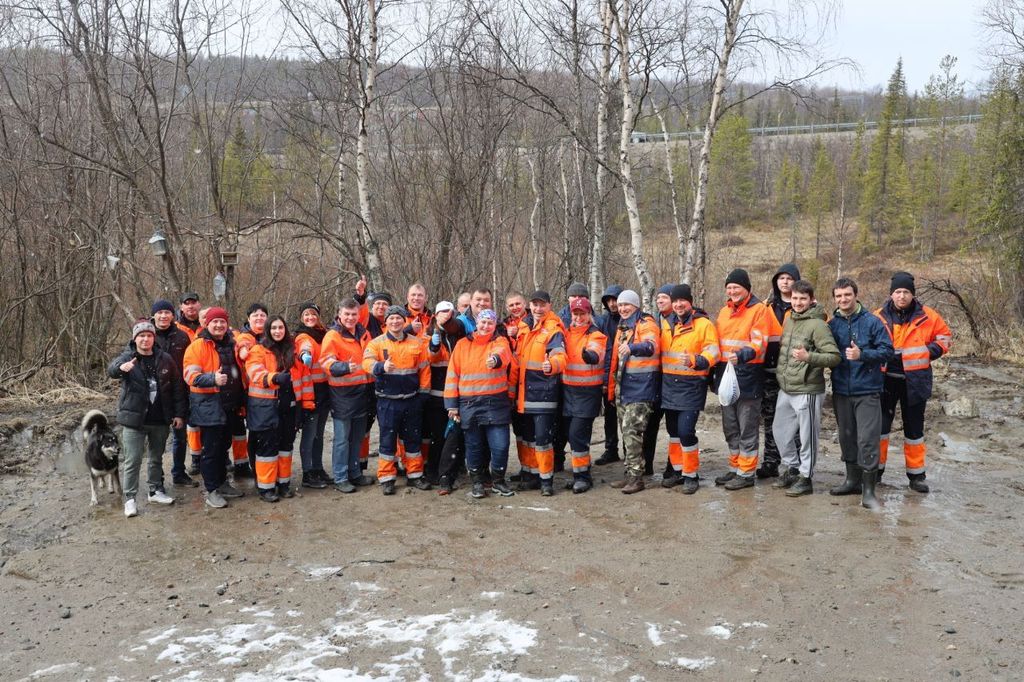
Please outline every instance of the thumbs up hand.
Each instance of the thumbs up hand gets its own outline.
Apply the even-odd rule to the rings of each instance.
[[[794,348],[791,352],[791,357],[795,360],[802,362],[806,362],[809,356],[809,354],[805,347],[801,344]]]
[[[135,367],[136,361],[136,357],[133,356],[130,360],[126,362],[121,364],[119,368],[123,373],[128,373]]]
[[[845,350],[845,355],[848,360],[855,361],[859,360],[861,356],[861,350],[856,344],[856,342],[851,340],[850,347]]]
[[[215,383],[218,386],[224,386],[228,381],[228,376],[220,368],[214,373]]]

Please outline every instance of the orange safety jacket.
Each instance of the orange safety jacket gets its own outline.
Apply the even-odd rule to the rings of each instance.
[[[923,305],[915,298],[907,311],[900,311],[891,300],[883,307],[875,311],[875,315],[881,320],[893,342],[895,356],[882,368],[888,377],[905,378],[909,404],[917,404],[931,398],[933,383],[932,361],[949,352],[952,340],[951,330],[941,316],[933,309]]]
[[[300,360],[303,353],[309,353],[311,359],[310,374],[310,378],[314,384],[322,384],[327,382],[327,375],[320,363],[321,351],[321,344],[310,333],[300,332],[295,336],[295,351]]]
[[[420,311],[418,313],[411,310],[406,303],[404,307],[406,312],[407,327],[406,330],[410,332],[412,331],[412,325],[414,321],[419,320],[422,326],[422,330],[421,333],[425,333],[429,329],[433,316],[432,312],[428,309],[424,308]]]
[[[259,343],[251,348],[245,362],[245,369],[248,379],[248,406],[246,415],[248,429],[254,431],[263,431],[277,428],[279,421],[279,407],[280,385],[274,381],[275,376],[282,371],[278,366],[276,354]],[[296,360],[289,372],[291,379],[291,387],[297,404],[307,410],[315,409],[313,394],[313,388],[308,369],[300,362]]]
[[[772,336],[778,323],[771,308],[761,303],[757,297],[752,294],[736,305],[729,300],[719,313],[716,325],[721,354],[720,362],[716,368],[716,389],[720,379],[728,351],[735,353],[738,361],[735,367],[742,398],[755,398],[763,392],[764,370],[763,365],[769,340]]]
[[[485,336],[471,333],[456,343],[449,360],[444,393],[444,405],[446,409],[457,409],[463,430],[483,425],[508,424],[511,420],[509,369],[514,360],[507,338],[494,335]],[[496,367],[487,367],[487,359],[497,357]]]
[[[441,344],[435,348],[432,343],[428,341],[428,359],[430,363],[431,381],[429,394],[432,399],[443,400],[448,369],[451,353],[454,349],[454,344],[449,347],[450,341],[442,331]]]
[[[320,363],[327,375],[330,392],[333,418],[344,420],[368,415],[370,402],[373,396],[372,390],[373,376],[365,371],[362,366],[363,353],[371,338],[366,328],[358,323],[352,332],[335,323],[326,334],[322,345]],[[355,371],[350,371],[348,363],[356,363]]]
[[[585,326],[570,326],[567,331],[566,340],[566,365],[562,377],[564,393],[562,415],[586,418],[595,418],[599,415],[602,401],[604,373],[604,359],[607,348],[607,336],[592,323]]]
[[[364,351],[362,358],[363,369],[375,377],[375,393],[378,398],[405,399],[428,393],[430,388],[430,368],[427,347],[422,336],[405,333],[401,339],[395,338],[389,331],[370,341]],[[384,369],[385,360],[389,360],[397,366],[389,372]]]
[[[717,333],[706,312],[695,307],[689,314],[681,318],[674,312],[661,320],[661,342],[662,378],[661,393],[662,409],[681,411],[703,410],[706,400],[708,373],[719,362],[720,352]]]
[[[249,383],[249,379],[245,370],[246,360],[241,359],[241,352],[243,348],[251,351],[254,346],[259,345],[258,338],[246,322],[241,331],[234,333],[235,343],[235,356],[237,364],[242,371],[242,382],[244,387],[248,388]]]
[[[620,404],[628,404],[657,401],[660,388],[660,332],[654,318],[649,314],[637,310],[630,318],[620,319],[612,346],[609,350],[611,357],[609,368],[607,395],[608,401],[615,401],[616,386],[621,383],[619,400]],[[624,365],[620,367],[618,348],[624,343],[629,343],[630,353]]]
[[[517,337],[516,347],[517,370],[515,377],[517,395],[516,406],[517,412],[525,414],[554,413],[559,407],[559,375],[563,372],[566,364],[565,341],[565,330],[559,317],[550,311],[544,317],[535,321],[524,337]],[[550,373],[544,373],[542,366],[546,359],[551,363]]]
[[[195,426],[216,426],[225,424],[227,420],[220,398],[220,388],[216,385],[214,375],[223,366],[214,341],[204,338],[199,338],[191,343],[186,350],[183,362],[183,377],[190,390],[190,410],[188,424]]]

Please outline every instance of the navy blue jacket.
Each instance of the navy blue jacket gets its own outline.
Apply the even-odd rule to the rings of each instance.
[[[884,380],[882,368],[894,355],[894,348],[888,332],[878,318],[858,303],[856,311],[848,318],[843,317],[837,309],[828,324],[842,356],[840,364],[832,369],[831,376],[833,393],[846,396],[868,395],[882,392]],[[861,358],[858,362],[846,359],[845,351],[850,347],[851,341],[855,341],[856,345],[861,349]]]

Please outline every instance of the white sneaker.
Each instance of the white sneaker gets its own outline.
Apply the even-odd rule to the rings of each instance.
[[[205,504],[213,508],[223,508],[228,506],[226,501],[217,490],[206,492],[206,497]]]
[[[162,490],[158,490],[148,495],[148,501],[164,505],[169,505],[174,503],[175,499],[169,496]]]
[[[124,505],[124,512],[125,516],[129,518],[137,516],[138,513],[136,501],[135,499],[127,499]]]

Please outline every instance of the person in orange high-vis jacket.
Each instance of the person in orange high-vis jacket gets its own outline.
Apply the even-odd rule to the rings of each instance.
[[[652,316],[642,311],[639,295],[634,290],[625,289],[617,296],[617,309],[620,316],[611,350],[612,356],[609,368],[607,394],[609,400],[614,401],[624,457],[625,477],[610,484],[625,494],[635,494],[645,489],[644,475],[643,438],[660,393],[660,331]]]
[[[882,429],[878,475],[879,481],[885,469],[891,430],[897,407],[901,410],[903,422],[905,467],[910,489],[921,493],[929,493],[925,467],[926,449],[924,428],[926,404],[932,393],[933,377],[931,362],[949,352],[952,340],[950,329],[939,313],[917,301],[914,276],[906,272],[896,272],[891,279],[890,300],[875,312],[886,328],[893,342],[895,354],[884,369],[885,376],[882,397]]]
[[[607,348],[607,337],[594,325],[592,306],[587,298],[579,297],[569,304],[570,324],[566,334],[566,365],[562,377],[563,389],[562,416],[570,452],[573,480],[570,485],[574,494],[584,493],[592,487],[590,445],[594,420],[600,413],[602,403],[604,374],[604,358]]]
[[[460,425],[465,440],[466,462],[472,481],[471,496],[479,499],[487,496],[484,472],[489,463],[492,490],[502,496],[514,495],[505,478],[508,457],[511,408],[509,373],[515,371],[515,362],[507,338],[496,335],[497,315],[492,309],[479,310],[474,320],[474,329],[458,341],[449,360],[444,393],[444,401],[450,418]],[[486,452],[490,455],[489,462],[483,457]]]
[[[377,419],[380,429],[379,458],[377,476],[384,495],[393,495],[395,491],[397,443],[401,438],[405,449],[404,459],[408,484],[420,490],[429,490],[432,486],[423,476],[423,460],[421,452],[421,433],[423,417],[423,402],[430,389],[430,366],[427,347],[422,338],[406,332],[405,309],[399,306],[390,306],[385,315],[386,332],[372,340],[365,348],[362,361],[363,370],[374,376],[377,402]]]
[[[298,360],[308,368],[313,389],[315,409],[302,412],[300,455],[302,470],[302,486],[307,488],[322,489],[333,482],[333,478],[326,473],[323,462],[324,436],[326,424],[330,414],[330,392],[326,372],[320,364],[322,344],[327,332],[321,320],[321,310],[315,302],[309,301],[300,304],[300,321],[295,330],[295,350]],[[369,485],[372,481],[367,477],[360,474],[353,482],[357,485]]]
[[[740,388],[740,399],[734,404],[722,408],[723,430],[729,450],[729,472],[715,479],[716,485],[724,485],[727,490],[736,490],[754,486],[754,479],[758,461],[760,415],[764,386],[764,360],[769,340],[777,326],[772,310],[751,293],[750,277],[745,270],[737,268],[727,275],[725,291],[728,301],[720,311],[716,324],[722,359],[716,369],[716,388],[720,380],[726,361],[734,365]]]
[[[558,316],[552,312],[550,295],[544,291],[535,291],[530,300],[533,325],[523,338],[516,338],[516,375],[511,378],[516,388],[516,411],[522,418],[522,446],[519,456],[521,465],[520,484],[522,489],[534,489],[539,486],[543,496],[553,495],[554,453],[553,447],[555,420],[559,406],[560,390],[559,376],[563,371],[566,363],[565,344],[565,330]]]
[[[717,333],[706,312],[693,306],[692,290],[688,284],[678,284],[671,289],[672,312],[661,318],[661,350],[662,376],[661,397],[669,440],[669,462],[674,474],[663,479],[661,486],[671,488],[680,483],[683,494],[694,494],[698,489],[699,443],[696,433],[697,420],[705,405],[709,371],[718,363],[720,352]]]
[[[234,332],[236,361],[242,372],[241,377],[244,388],[248,389],[248,378],[245,368],[246,359],[251,349],[258,344],[265,331],[269,313],[267,307],[261,303],[253,303],[248,308],[246,321],[240,330]],[[252,474],[255,470],[255,444],[250,428],[248,438],[244,431],[239,434],[233,434],[232,445],[232,456],[235,466],[235,476],[246,476]]]
[[[335,487],[341,492],[350,492],[351,479],[361,475],[360,454],[368,423],[368,412],[372,403],[374,376],[364,371],[362,364],[363,353],[371,338],[367,330],[359,322],[359,303],[350,297],[340,304],[336,322],[326,334],[321,349],[320,365],[327,374],[334,430],[334,439],[332,447],[332,464]]]
[[[292,453],[298,420],[297,412],[304,409],[311,410],[315,407],[309,369],[296,357],[293,339],[282,316],[275,316],[269,320],[258,344],[251,346],[246,354],[245,367],[248,380],[247,419],[252,443],[258,494],[265,502],[276,502],[282,497],[294,497],[294,492],[291,487]]]

